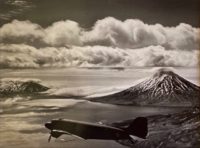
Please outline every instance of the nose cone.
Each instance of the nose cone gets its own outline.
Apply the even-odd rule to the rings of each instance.
[[[51,130],[52,130],[53,126],[52,123],[47,122],[46,124],[45,122],[45,127]]]

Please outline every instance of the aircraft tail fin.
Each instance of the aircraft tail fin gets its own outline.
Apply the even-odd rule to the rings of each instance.
[[[143,117],[139,117],[137,118],[130,123],[130,124],[125,130],[131,135],[137,136],[137,137],[145,139],[148,132],[148,123],[147,118]]]

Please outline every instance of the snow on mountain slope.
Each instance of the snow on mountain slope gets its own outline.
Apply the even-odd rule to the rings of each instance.
[[[138,84],[123,91],[113,94],[106,96],[96,98],[92,98],[91,101],[95,101],[99,102],[116,104],[131,105],[160,105],[185,106],[189,106],[196,105],[199,103],[200,95],[200,87],[193,84],[177,74],[169,70],[165,69],[159,69],[153,76],[146,80]]]
[[[31,80],[15,79],[1,79],[0,82],[0,96],[11,96],[19,94],[27,94],[31,95],[33,93],[42,92],[48,90],[49,88],[40,84],[41,83],[37,80],[33,80],[29,79]]]

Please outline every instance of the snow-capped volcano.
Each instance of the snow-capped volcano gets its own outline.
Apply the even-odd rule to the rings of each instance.
[[[199,103],[200,95],[200,87],[193,84],[182,77],[173,72],[169,70],[163,69],[159,69],[153,76],[146,80],[136,85],[125,90],[111,95],[95,98],[92,99],[92,101],[97,101],[106,103],[134,105],[151,105],[149,104],[156,105],[185,105],[187,106],[196,105]]]

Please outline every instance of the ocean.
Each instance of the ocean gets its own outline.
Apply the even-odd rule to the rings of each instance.
[[[29,81],[33,81],[49,88],[51,88],[46,91],[40,93],[43,94],[38,96],[34,94],[21,95],[20,93],[11,94],[7,96],[1,96],[0,101],[0,147],[19,148],[41,148],[39,147],[46,148],[64,147],[71,148],[86,148],[90,147],[103,148],[108,147],[119,148],[126,147],[114,141],[96,140],[70,140],[75,138],[67,135],[63,136],[59,139],[53,140],[49,143],[47,141],[49,135],[49,131],[44,126],[45,123],[53,119],[63,118],[90,122],[95,123],[101,122],[110,123],[135,118],[139,116],[165,115],[182,111],[185,108],[177,107],[133,106],[123,106],[91,102],[86,99],[90,97],[101,96],[118,92],[136,84],[148,77],[149,77],[159,68],[152,68],[149,67],[145,68],[129,68],[125,69],[101,68],[71,68],[49,69],[0,69],[0,79],[4,82],[18,82],[23,83]],[[197,68],[169,68],[188,80],[193,83],[199,85],[199,76]],[[1,85],[1,89],[3,89],[4,85]]]

